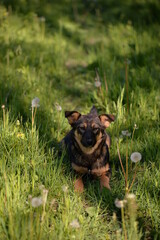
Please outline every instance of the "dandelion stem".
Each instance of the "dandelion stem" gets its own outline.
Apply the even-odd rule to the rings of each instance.
[[[126,176],[122,162],[119,149],[118,142],[117,143],[117,150],[119,159],[121,166],[125,179],[125,187],[127,185],[126,180]]]
[[[129,193],[131,189],[135,180],[137,171],[137,162],[136,164],[135,171],[132,182],[128,191]]]
[[[3,108],[3,119],[4,129],[5,127],[5,108]]]
[[[128,191],[128,138],[127,136],[127,141],[126,154],[126,189],[125,189],[127,193]]]
[[[34,108],[32,106],[32,133],[33,135],[33,131],[34,119]]]
[[[132,152],[133,144],[133,140],[136,127],[134,127],[131,141],[131,154]],[[132,161],[131,163],[131,171],[132,169]]]
[[[106,74],[104,74],[105,84],[106,93],[108,93],[108,86],[106,78]]]
[[[125,240],[127,240],[127,235],[125,225],[125,221],[124,212],[124,208],[122,206],[121,210],[122,222],[124,234]]]
[[[37,110],[37,107],[35,107],[34,116],[34,121],[35,119],[36,114]]]
[[[128,88],[128,69],[127,58],[125,61],[125,77],[126,85],[126,89],[127,103],[127,115],[129,112],[129,101]]]

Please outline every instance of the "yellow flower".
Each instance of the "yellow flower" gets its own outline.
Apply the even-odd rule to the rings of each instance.
[[[23,139],[25,138],[25,134],[21,133],[19,133],[18,132],[17,137]]]

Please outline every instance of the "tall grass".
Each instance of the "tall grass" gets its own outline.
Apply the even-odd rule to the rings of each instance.
[[[120,0],[116,6],[113,1],[106,1],[85,2],[79,1],[75,4],[69,1],[52,2],[24,1],[15,0],[13,4],[7,1],[0,5],[0,101],[1,105],[0,128],[0,239],[130,239],[159,239],[160,218],[159,187],[160,178],[159,163],[160,152],[159,147],[160,138],[159,129],[160,86],[159,77],[159,14],[159,3],[155,1],[129,1],[127,4]],[[70,129],[64,115],[64,110],[77,110],[83,113],[87,113],[92,105],[96,106],[100,113],[111,113],[116,115],[116,120],[107,130],[112,139],[112,145],[110,151],[110,157],[112,169],[111,192],[105,189],[100,191],[98,179],[94,181],[86,177],[84,194],[80,195],[73,192],[73,183],[75,175],[70,168],[69,160],[65,152],[60,157],[57,151],[59,142]],[[126,195],[124,177],[117,152],[117,138],[119,142],[119,150],[123,166],[127,176],[128,187],[132,185],[130,192],[134,198],[130,198]],[[142,153],[142,159],[137,168],[131,163],[130,156],[133,151]],[[40,106],[37,110],[31,106],[31,101],[36,97],[40,98]],[[98,69],[96,78],[100,83],[100,88],[95,87],[95,69]],[[127,130],[133,135],[126,137],[121,137],[123,130]],[[120,210],[115,204],[116,199],[124,205]],[[124,59],[129,59],[131,64],[125,66]],[[132,184],[135,169],[136,177]],[[138,129],[134,131],[135,123]]]

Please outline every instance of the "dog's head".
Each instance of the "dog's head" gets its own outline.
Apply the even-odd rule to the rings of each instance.
[[[92,148],[98,142],[103,138],[104,134],[106,128],[109,127],[110,123],[114,121],[115,117],[111,114],[103,114],[98,116],[98,115],[97,111],[95,107],[93,107],[88,115],[81,115],[79,112],[75,111],[67,111],[65,112],[65,116],[68,120],[69,123],[72,127],[74,131],[74,135],[77,142],[81,145],[86,148]]]

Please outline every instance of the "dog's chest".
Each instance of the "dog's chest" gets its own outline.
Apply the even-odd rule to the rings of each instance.
[[[101,145],[91,154],[87,154],[83,152],[74,144],[73,143],[70,150],[71,152],[71,162],[72,162],[80,166],[86,167],[91,169],[103,167],[109,160],[108,146],[107,148],[106,144]]]

